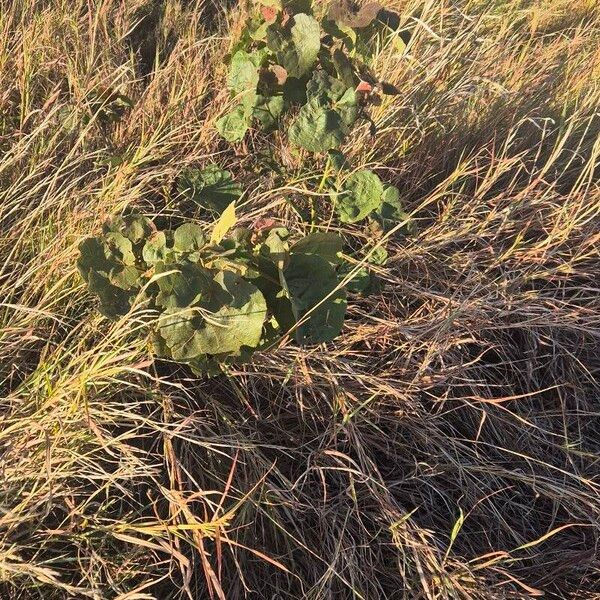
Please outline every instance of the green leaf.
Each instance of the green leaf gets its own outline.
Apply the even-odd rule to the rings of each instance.
[[[138,244],[154,232],[155,228],[151,220],[144,216],[135,214],[119,217],[115,217],[106,222],[103,227],[104,233],[112,232],[121,234],[130,240],[134,244]]]
[[[161,231],[153,234],[146,242],[143,248],[142,253],[143,260],[150,265],[151,265],[168,260],[169,252],[166,243],[166,238],[165,233]]]
[[[291,104],[302,105],[307,102],[306,89],[307,82],[306,77],[300,79],[289,77],[282,87],[283,95],[286,103]]]
[[[155,231],[155,228],[153,224],[147,217],[140,215],[130,215],[123,217],[123,226],[121,229],[121,233],[135,244],[140,243]]]
[[[90,292],[95,293],[100,299],[102,313],[111,318],[125,314],[129,311],[131,299],[140,287],[141,270],[137,267],[131,240],[125,237],[119,232],[109,230],[103,237],[86,239],[79,245],[80,255],[77,262],[78,269],[83,279],[87,282]],[[112,224],[107,224],[107,229]]]
[[[282,0],[258,0],[258,3],[264,6],[272,8],[278,10],[276,11],[280,11],[283,9],[283,5]]]
[[[88,275],[88,283],[89,291],[97,295],[100,301],[100,311],[107,317],[113,319],[128,313],[131,308],[132,293],[111,284],[108,279],[99,274],[94,271],[90,271]]]
[[[249,53],[243,50],[239,50],[232,56],[227,84],[230,91],[235,94],[242,94],[250,91],[255,92],[259,81],[259,68],[266,54],[262,53]]]
[[[328,150],[328,154],[331,165],[336,172],[341,172],[350,168],[350,165],[347,157],[341,152],[334,149]]]
[[[355,293],[365,293],[369,288],[371,284],[371,276],[368,267],[360,267],[350,280],[346,284],[346,288],[348,292]],[[340,269],[340,277],[345,277],[354,270],[355,266],[346,262]]]
[[[375,212],[374,216],[378,222],[382,225],[384,231],[388,231],[393,228],[396,224],[403,221],[407,222],[405,229],[407,233],[416,233],[416,227],[415,223],[404,209],[400,197],[400,191],[394,186],[386,184],[382,198],[382,202]]]
[[[185,253],[191,253],[199,251],[205,246],[206,242],[202,227],[194,223],[185,223],[176,229],[173,237],[174,243],[173,247],[175,251]]]
[[[257,96],[257,100],[253,110],[253,117],[259,121],[263,130],[268,131],[275,127],[279,118],[284,111],[285,103],[283,96]]]
[[[231,228],[234,227],[237,221],[235,209],[235,202],[231,202],[227,208],[223,212],[215,224],[211,235],[210,242],[212,244],[219,244]]]
[[[340,40],[348,51],[354,51],[357,40],[357,34],[353,29],[347,26],[325,18],[322,23],[323,30],[329,35]]]
[[[130,290],[139,287],[140,271],[134,266],[122,265],[124,266],[119,266],[112,269],[109,275],[109,282],[113,285],[124,290]]]
[[[353,223],[362,220],[381,205],[384,190],[383,185],[380,179],[376,174],[369,170],[362,170],[354,173],[345,181],[341,192],[336,196],[336,207],[340,220],[344,223]]]
[[[177,186],[178,192],[199,206],[221,213],[231,202],[236,200],[242,195],[242,189],[240,185],[234,182],[230,171],[222,169],[217,165],[212,164],[202,169],[189,169],[184,172],[178,181]]]
[[[290,253],[295,254],[317,255],[323,258],[333,265],[338,265],[341,261],[340,255],[343,248],[343,239],[338,235],[334,233],[324,232],[314,232],[301,239],[291,247]]]
[[[316,71],[307,86],[307,94],[308,98],[316,98],[323,106],[327,106],[339,113],[345,124],[349,127],[357,120],[359,107],[357,95],[353,87],[348,87],[340,80],[333,77],[322,71]]]
[[[281,332],[287,332],[295,327],[296,319],[292,305],[288,295],[282,288],[281,271],[273,261],[260,255],[257,260],[258,276],[251,281],[260,290],[266,299],[269,313],[273,315]]]
[[[108,259],[118,264],[129,265],[135,265],[135,257],[131,240],[130,240],[120,233],[116,232],[110,232],[104,236],[104,251],[107,258]]]
[[[315,254],[292,254],[283,274],[293,307],[298,321],[307,318],[296,330],[296,338],[299,343],[320,343],[333,340],[339,333],[343,325],[346,306],[346,293],[344,288],[336,290],[338,280],[335,270],[325,258]],[[331,292],[332,296],[324,300]]]
[[[158,328],[158,332],[171,357],[175,360],[186,360],[194,358],[200,353],[194,346],[194,336],[196,332],[195,320],[199,325],[202,321],[197,308],[188,308],[183,310],[173,311],[168,311],[161,317]]]
[[[318,22],[312,17],[306,14],[301,13],[294,16],[294,24],[291,29],[291,37],[296,50],[292,63],[296,68],[290,70],[289,66],[283,65],[286,69],[290,77],[301,77],[311,69],[317,58],[320,48],[320,28]]]
[[[381,246],[377,246],[368,256],[367,261],[371,264],[379,266],[383,266],[387,261],[388,257],[388,253],[385,247]]]
[[[266,302],[261,292],[253,285],[231,271],[221,271],[213,278],[230,297],[227,304],[223,306],[205,318],[205,325],[198,333],[202,347],[206,348],[206,354],[238,352],[244,347],[254,348],[259,344],[267,311]]]
[[[355,121],[358,116],[358,102],[354,90],[346,87],[344,83],[322,71],[316,71],[307,86],[307,95],[308,101],[300,110],[297,118],[290,128],[289,136],[292,143],[313,152],[319,152],[332,149],[340,145],[348,134],[349,128]]]
[[[195,307],[169,315],[162,319],[159,329],[161,335],[170,349],[174,360],[189,360],[204,355],[224,355],[230,353],[239,353],[243,347],[254,348],[259,344],[266,315],[266,302],[260,291],[254,286],[232,272],[224,271],[216,274],[212,282],[221,289],[220,293],[215,294],[207,301],[202,301]]]
[[[107,276],[110,271],[114,266],[114,262],[108,259],[106,256],[103,243],[101,238],[86,238],[79,246],[79,256],[77,262],[77,267],[83,279],[88,283],[90,272],[102,273]]]
[[[266,257],[274,263],[282,266],[289,252],[289,245],[287,239],[289,236],[289,231],[285,228],[281,227],[277,227],[270,230],[261,246],[261,255]]]
[[[334,103],[333,107],[341,117],[343,121],[348,128],[352,126],[358,118],[359,110],[357,96],[354,89],[347,89],[341,97],[336,101]]]
[[[267,41],[269,48],[276,53],[278,63],[286,69],[289,77],[300,78],[306,74],[313,66],[317,59],[320,48],[320,25],[313,17],[303,13],[295,15],[290,21],[293,25],[280,28],[273,26],[267,30]]]
[[[312,152],[323,152],[339,146],[344,140],[347,134],[346,125],[338,113],[323,106],[317,98],[313,98],[301,108],[297,118],[291,126],[289,132],[289,138],[291,143]]]
[[[222,117],[216,121],[215,126],[217,130],[224,139],[230,142],[234,142],[241,141],[244,137],[249,127],[249,118],[247,114],[247,111],[244,106],[239,105],[231,112]]]
[[[314,72],[307,85],[306,93],[308,98],[317,98],[322,104],[332,103],[340,99],[347,89],[343,82],[336,78],[329,75],[323,70],[319,70]]]
[[[203,294],[210,293],[210,284],[211,276],[210,272],[194,263],[183,262],[174,264],[157,263],[156,267],[157,281],[159,291],[156,297],[156,303],[163,308],[170,309],[185,308],[190,306],[199,300]]]
[[[334,66],[340,81],[348,88],[354,88],[357,83],[357,78],[354,72],[354,68],[351,61],[341,49],[338,48],[334,50],[332,57]]]

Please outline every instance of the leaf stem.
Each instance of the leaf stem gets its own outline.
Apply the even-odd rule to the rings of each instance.
[[[330,154],[328,154],[326,163],[322,177],[317,190],[318,194],[322,192],[325,186],[326,182],[331,170],[331,158]],[[315,231],[316,225],[316,220],[317,216],[316,213],[315,198],[311,196],[311,233]]]

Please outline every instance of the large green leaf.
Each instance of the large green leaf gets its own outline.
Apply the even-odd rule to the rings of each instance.
[[[132,293],[114,285],[112,285],[108,279],[95,271],[88,272],[88,285],[90,292],[96,294],[100,301],[100,312],[109,318],[116,318],[126,314],[131,309]]]
[[[261,255],[267,258],[277,265],[282,265],[286,259],[289,252],[289,244],[288,242],[289,232],[286,228],[280,227],[276,227],[268,231],[266,237],[260,247],[260,251]]]
[[[346,54],[340,49],[338,48],[333,51],[332,58],[333,64],[339,78],[347,88],[354,88],[357,83],[357,77],[352,63]]]
[[[107,229],[108,233],[101,237],[85,239],[79,246],[80,255],[76,264],[82,277],[87,283],[90,291],[98,296],[100,300],[102,313],[111,318],[125,314],[130,308],[131,299],[141,286],[141,270],[137,266],[131,240],[123,236],[120,232]]]
[[[213,283],[221,290],[201,300],[197,306],[175,313],[170,314],[161,320],[159,331],[169,348],[175,360],[188,360],[203,355],[225,355],[229,353],[239,353],[243,347],[254,348],[259,344],[266,315],[266,302],[260,291],[254,286],[232,272],[223,271],[214,276]]]
[[[359,109],[357,96],[353,87],[349,87],[341,80],[329,75],[324,70],[320,70],[315,72],[307,85],[307,97],[310,99],[318,99],[320,104],[324,106],[328,106],[339,114],[345,124],[349,127],[356,121]]]
[[[285,101],[283,96],[257,96],[256,102],[253,111],[253,117],[258,120],[263,130],[268,131],[275,127],[279,118],[283,112],[285,105]]]
[[[353,275],[351,279],[346,284],[347,291],[353,293],[363,293],[367,292],[371,284],[371,275],[367,267],[360,267]],[[349,263],[344,263],[340,269],[339,275],[344,278],[354,271],[356,269],[356,265]]]
[[[126,265],[122,265],[113,268],[109,275],[109,280],[112,285],[124,290],[131,290],[139,287],[140,279],[140,271],[134,266]]]
[[[173,247],[176,252],[184,253],[188,254],[197,252],[205,246],[206,242],[205,236],[202,227],[195,223],[185,223],[176,229],[173,236]]]
[[[230,171],[222,169],[217,165],[213,164],[201,169],[187,169],[178,180],[177,187],[180,194],[202,207],[221,213],[231,202],[236,200],[242,195],[242,189],[240,185],[234,182]]]
[[[306,320],[299,325],[296,331],[296,338],[299,343],[319,343],[333,340],[339,333],[343,325],[346,306],[346,293],[344,288],[335,290],[338,285],[338,280],[335,270],[325,258],[315,254],[292,254],[283,274],[293,307],[298,321]],[[329,298],[325,299],[330,294]]]
[[[307,85],[306,93],[308,98],[318,98],[323,103],[331,102],[332,103],[338,100],[343,96],[347,89],[343,82],[336,78],[331,76],[323,70],[316,70],[313,74]]]
[[[226,303],[205,318],[205,325],[198,333],[202,346],[207,348],[207,354],[237,352],[244,346],[252,348],[259,344],[263,326],[266,316],[266,303],[263,295],[256,287],[233,272],[227,271],[220,271],[213,279],[230,297]],[[210,303],[206,308],[211,309]]]
[[[143,247],[142,254],[143,260],[149,265],[167,261],[170,255],[170,251],[167,247],[166,234],[161,231],[157,231],[149,237]]]
[[[354,173],[345,181],[342,190],[336,197],[336,210],[341,221],[345,223],[353,223],[362,220],[381,205],[384,190],[383,185],[379,177],[371,171],[365,169]]]
[[[316,71],[307,86],[307,102],[300,110],[296,119],[290,128],[289,135],[291,143],[313,152],[321,152],[335,148],[343,142],[351,125],[357,120],[359,108],[356,95],[353,89],[346,87],[342,81],[330,76],[323,71]]]
[[[250,91],[255,93],[259,80],[259,69],[266,56],[265,52],[257,52],[249,53],[243,50],[239,50],[232,56],[228,80],[227,79],[228,88],[235,94],[243,94]]]
[[[175,264],[158,263],[156,267],[157,281],[159,291],[156,297],[156,303],[166,309],[186,308],[199,301],[201,297],[211,291],[211,276],[210,272],[194,263],[183,262]]]
[[[83,278],[89,282],[91,271],[99,274],[113,285],[124,290],[130,290],[139,284],[140,270],[135,266],[136,261],[131,240],[116,231],[110,231],[101,238],[91,238],[84,241],[80,246],[80,256],[78,260],[78,268]]]
[[[313,152],[323,152],[337,147],[343,142],[347,134],[347,128],[341,117],[337,112],[322,105],[317,98],[312,98],[301,109],[296,119],[289,129],[289,138],[292,144]]]
[[[189,308],[181,310],[168,310],[160,319],[158,330],[159,335],[162,341],[167,348],[169,353],[174,360],[187,360],[196,357],[199,353],[194,345],[194,338],[197,328],[202,323],[202,319],[197,308]],[[163,351],[166,355],[167,353],[163,346]]]
[[[135,245],[141,242],[155,231],[153,223],[146,216],[136,214],[114,217],[106,222],[103,227],[104,233],[119,233],[130,240]]]
[[[104,249],[106,257],[117,264],[128,265],[135,265],[135,257],[131,240],[130,240],[120,233],[116,232],[110,232],[105,235],[103,240],[104,244]]]
[[[79,246],[79,256],[77,262],[78,269],[83,279],[88,283],[90,272],[103,273],[106,277],[115,265],[115,262],[106,256],[104,245],[101,238],[86,238]]]
[[[275,52],[279,63],[286,69],[289,77],[296,78],[301,78],[312,68],[317,59],[321,45],[320,40],[321,33],[319,23],[312,17],[303,13],[295,15],[287,26],[282,28],[273,26],[267,30],[267,40],[269,48]]]
[[[318,255],[325,259],[330,263],[334,265],[340,264],[341,260],[340,256],[343,246],[343,240],[338,234],[327,232],[314,232],[301,239],[291,247],[290,252],[296,254]]]

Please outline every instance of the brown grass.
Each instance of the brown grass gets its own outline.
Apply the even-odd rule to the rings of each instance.
[[[291,152],[282,137],[254,136],[235,152],[217,138],[212,122],[225,110],[224,58],[243,18],[243,9],[222,0],[17,0],[0,2],[0,554],[0,598],[175,599],[493,599],[538,597],[578,600],[599,599],[600,303],[599,299],[600,9],[595,0],[394,1],[414,35],[404,52],[384,47],[377,59],[380,72],[403,91],[372,113],[380,133],[373,139],[365,125],[346,145],[354,166],[369,165],[398,186],[420,230],[414,237],[390,236],[382,292],[368,298],[352,298],[343,335],[327,347],[301,349],[289,343],[220,379],[195,378],[185,369],[156,362],[135,329],[143,326],[138,312],[113,323],[101,318],[75,270],[78,243],[112,214],[133,206],[164,221],[203,216],[180,211],[172,182],[186,166],[216,162],[232,170],[247,191],[241,220],[269,214],[297,230],[306,227],[289,206],[304,199],[322,168]],[[128,95],[135,104],[115,125],[102,120],[102,94],[112,88]],[[284,175],[252,172],[258,153],[270,149],[286,168]],[[366,245],[382,244],[356,228],[351,232]]]

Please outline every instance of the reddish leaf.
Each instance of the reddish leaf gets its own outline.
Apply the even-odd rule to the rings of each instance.
[[[252,227],[256,232],[261,231],[273,228],[278,223],[272,218],[260,217],[253,223]]]
[[[265,6],[261,6],[260,11],[262,15],[266,22],[271,23],[275,21],[277,17],[277,12],[273,7]]]
[[[275,77],[278,85],[283,85],[286,81],[288,77],[287,70],[281,66],[276,64],[271,66],[271,70]]]

